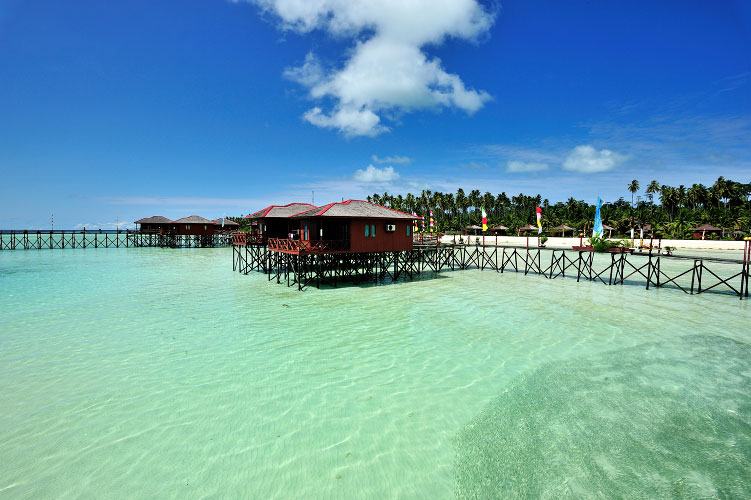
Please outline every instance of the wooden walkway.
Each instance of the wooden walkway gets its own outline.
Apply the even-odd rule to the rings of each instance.
[[[538,248],[453,245],[417,246],[412,251],[366,253],[345,253],[297,255],[269,250],[265,245],[233,245],[233,270],[245,274],[255,271],[265,273],[269,281],[274,280],[303,290],[310,286],[337,285],[344,282],[359,283],[416,278],[423,273],[470,269],[489,270],[499,273],[513,272],[539,276],[547,279],[566,278],[589,281],[607,285],[634,285],[646,288],[672,288],[691,295],[717,291],[742,298],[748,297],[751,266],[751,242],[746,242],[743,259],[727,259],[700,257],[666,256],[655,253],[613,253],[597,254],[590,251]]]
[[[230,246],[232,242],[232,234],[196,235],[162,235],[154,233],[145,233],[129,231],[95,231],[73,230],[37,231],[8,231],[2,230],[0,234],[0,251],[7,250],[30,250],[59,249],[151,247],[174,248],[189,248]]]

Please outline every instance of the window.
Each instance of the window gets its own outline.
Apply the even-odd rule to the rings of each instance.
[[[205,224],[204,226],[204,230],[207,230],[207,226]]]
[[[376,227],[373,223],[371,226],[371,237],[375,237],[376,235]]]
[[[186,225],[186,230],[190,230],[190,225]]]
[[[412,225],[411,227],[408,223],[407,226],[407,236],[409,236],[409,232],[411,228],[412,230]]]
[[[307,241],[308,241],[309,238],[308,227],[306,224],[304,227],[304,240]]]
[[[369,227],[371,227],[367,224],[365,224],[365,237],[369,237]]]

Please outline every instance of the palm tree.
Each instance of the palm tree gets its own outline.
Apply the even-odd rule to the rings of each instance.
[[[466,214],[467,202],[464,190],[460,187],[457,191],[455,199],[456,208],[460,211],[460,219],[459,217],[460,226],[463,225],[463,215]]]
[[[638,180],[635,179],[631,181],[631,182],[627,187],[628,191],[631,192],[632,196],[632,206],[633,208],[634,201],[634,197],[635,193],[639,191],[640,187]]]
[[[669,218],[672,222],[672,208],[674,207],[676,199],[675,188],[667,185],[662,185],[660,192],[661,203],[664,209],[667,210]]]
[[[646,190],[647,195],[651,203],[653,203],[654,194],[660,191],[660,185],[656,180],[652,180],[649,184]]]
[[[408,193],[405,198],[405,207],[408,212],[412,213],[415,211],[416,207],[415,201],[415,197],[412,193]]]
[[[677,200],[679,208],[683,208],[686,202],[687,191],[684,185],[681,185],[677,188],[676,192]]]
[[[720,203],[724,203],[724,201],[727,197],[728,191],[728,185],[726,181],[723,176],[720,176],[711,187],[709,190],[711,195],[718,203],[718,208],[720,207]]]
[[[473,211],[475,212],[475,216],[477,215],[478,209],[481,202],[481,194],[479,190],[475,189],[470,191],[470,193],[468,197],[469,205],[473,207]]]
[[[633,228],[634,218],[634,210],[633,212],[634,204],[634,194],[639,191],[640,188],[638,180],[635,179],[631,181],[631,182],[627,187],[628,191],[631,192],[632,196],[632,205],[631,203],[632,209],[632,226]]]

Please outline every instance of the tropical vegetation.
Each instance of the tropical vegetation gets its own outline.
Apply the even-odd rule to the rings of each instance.
[[[686,238],[691,236],[691,229],[702,224],[710,224],[725,230],[727,238],[735,231],[747,235],[751,232],[751,183],[742,183],[719,177],[712,186],[694,183],[691,187],[662,185],[655,180],[651,181],[640,196],[640,183],[636,179],[624,187],[631,195],[631,203],[622,197],[615,201],[603,203],[601,214],[604,223],[614,228],[613,234],[622,236],[647,225],[652,225],[656,233],[667,238]],[[522,193],[509,197],[505,192],[498,194],[473,190],[467,193],[460,187],[455,194],[424,190],[419,194],[391,195],[387,192],[368,196],[368,201],[406,212],[427,216],[432,209],[438,232],[461,231],[465,226],[481,224],[481,211],[484,206],[487,213],[489,226],[504,225],[512,235],[521,227],[535,223],[535,206],[543,207],[543,227],[548,234],[551,228],[564,224],[575,228],[579,231],[592,231],[596,206],[572,197],[565,201],[553,203],[539,195],[531,196]]]

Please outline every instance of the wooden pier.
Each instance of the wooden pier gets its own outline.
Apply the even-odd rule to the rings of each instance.
[[[269,247],[268,242],[258,239],[249,239],[238,233],[233,242],[233,270],[246,275],[253,271],[266,274],[267,279],[303,290],[310,286],[336,286],[341,283],[362,283],[416,278],[423,273],[470,269],[489,270],[499,273],[514,272],[543,277],[547,279],[566,278],[589,281],[607,285],[635,285],[650,288],[672,288],[691,295],[713,291],[737,296],[741,299],[748,296],[751,265],[751,241],[746,242],[743,259],[731,259],[700,257],[668,256],[650,252],[639,253],[619,252],[599,254],[581,249],[531,248],[441,244],[417,245],[411,250],[402,251],[358,253],[331,251],[324,247],[297,247],[295,251],[282,251]],[[670,263],[670,270],[665,268],[666,261]]]
[[[0,230],[0,250],[29,250],[56,249],[153,247],[172,248],[196,248],[229,246],[232,242],[232,234],[227,233],[203,235],[164,234],[133,231],[104,231],[68,230],[40,231],[24,230]]]

